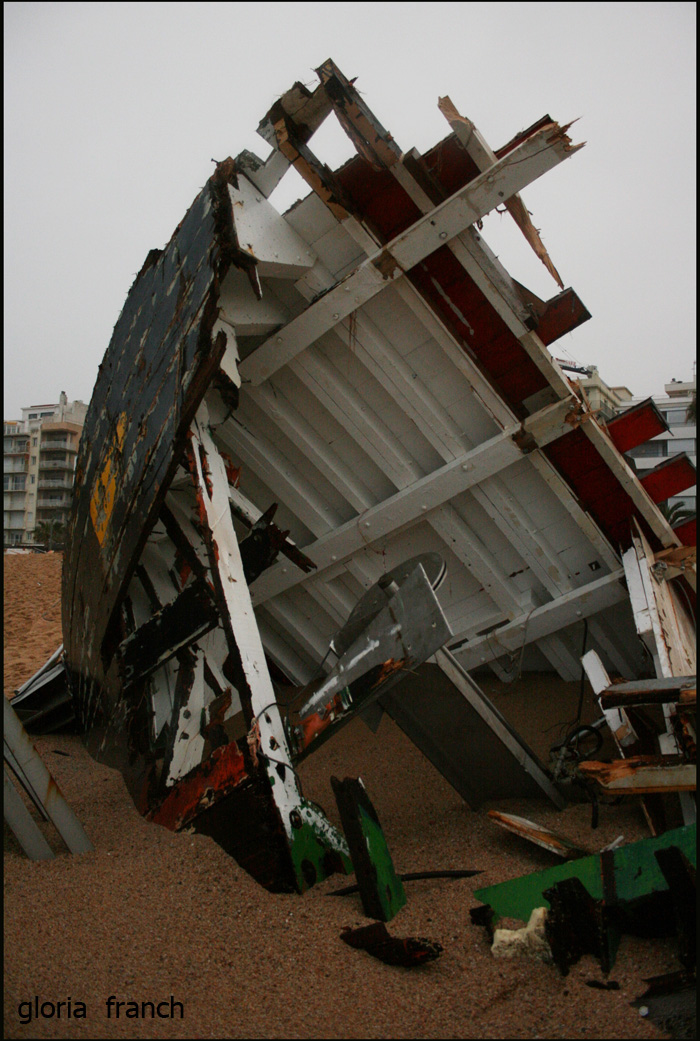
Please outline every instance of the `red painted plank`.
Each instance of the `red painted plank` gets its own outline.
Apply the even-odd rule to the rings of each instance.
[[[548,345],[590,319],[591,315],[573,290],[569,288],[546,302],[544,310],[539,316],[536,332],[544,344]]]
[[[615,445],[622,454],[669,429],[662,415],[651,398],[649,398],[626,411],[607,423],[607,430]]]
[[[674,527],[674,532],[678,537],[684,546],[694,546],[697,544],[696,525],[696,516]]]
[[[647,492],[655,503],[663,502],[673,496],[694,486],[696,482],[696,469],[687,455],[684,453],[665,460],[639,478]]]

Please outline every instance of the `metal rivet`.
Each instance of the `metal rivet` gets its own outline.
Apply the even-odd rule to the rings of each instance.
[[[339,313],[334,313],[332,316],[334,320],[338,320],[339,318]]]
[[[439,233],[439,239],[443,240],[447,238],[447,232],[444,231]]]

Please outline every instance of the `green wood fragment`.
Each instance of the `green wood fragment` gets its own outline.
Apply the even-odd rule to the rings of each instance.
[[[492,907],[496,917],[511,917],[528,922],[531,912],[538,906],[550,907],[542,892],[565,879],[577,876],[593,899],[601,900],[604,896],[601,855],[595,855],[563,863],[541,871],[477,890],[474,894],[476,898]],[[675,846],[681,850],[692,864],[696,866],[696,823],[615,849],[607,855],[613,857],[613,874],[615,885],[616,902],[626,903],[668,888],[655,856],[655,851]]]

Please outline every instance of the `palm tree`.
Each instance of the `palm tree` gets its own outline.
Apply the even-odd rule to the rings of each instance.
[[[36,524],[33,534],[35,542],[46,545],[47,549],[62,549],[65,536],[65,524],[59,521],[43,521]]]
[[[681,502],[676,502],[671,505],[667,501],[659,504],[659,509],[672,528],[695,516],[695,510],[688,507]]]
[[[690,404],[687,409],[686,416],[686,421],[690,424],[697,424],[696,405],[696,391],[693,391],[692,395],[692,399]]]

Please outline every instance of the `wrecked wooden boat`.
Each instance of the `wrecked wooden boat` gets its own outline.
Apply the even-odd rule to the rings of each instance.
[[[451,133],[428,152],[402,151],[333,62],[327,61],[313,91],[298,83],[273,105],[258,129],[273,151],[264,162],[248,152],[220,163],[163,250],[151,251],[131,289],[99,372],[80,447],[63,578],[65,662],[76,712],[94,754],[121,769],[138,808],[151,821],[210,834],[262,883],[273,889],[303,889],[348,863],[345,840],[301,793],[294,766],[358,712],[374,729],[386,711],[472,806],[499,795],[545,795],[561,806],[563,797],[531,752],[475,685],[469,670],[487,663],[504,678],[515,676],[525,654],[568,679],[579,678],[582,640],[614,673],[630,679],[645,675],[649,665],[635,631],[620,554],[631,545],[633,520],[656,552],[681,544],[656,505],[696,480],[673,461],[638,480],[620,453],[654,435],[660,418],[651,405],[602,425],[547,348],[590,316],[571,288],[544,302],[511,278],[484,242],[479,223],[488,212],[503,205],[562,286],[518,193],[532,181],[577,153],[566,129],[545,116],[494,153],[448,98],[440,101]],[[357,157],[332,172],[312,152],[313,134],[327,117],[336,116],[356,147]],[[312,191],[282,216],[268,198],[292,165]]]

